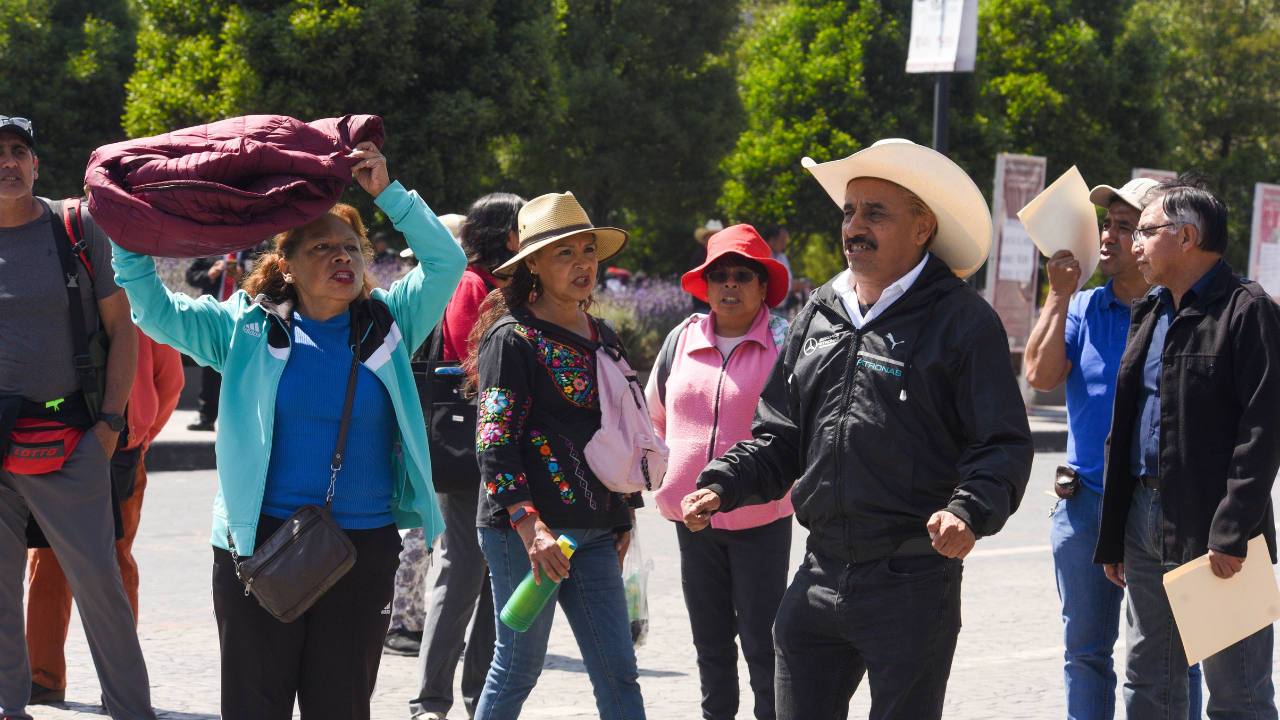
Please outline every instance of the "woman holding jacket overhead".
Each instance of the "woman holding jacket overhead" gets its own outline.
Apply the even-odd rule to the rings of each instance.
[[[585,458],[585,445],[601,427],[601,403],[596,374],[596,353],[600,346],[621,347],[611,327],[587,313],[599,263],[621,252],[628,236],[623,230],[594,227],[571,193],[543,195],[529,202],[519,212],[519,251],[494,273],[511,279],[484,304],[472,336],[482,338],[467,361],[480,390],[477,447],[483,487],[477,520],[481,548],[489,565],[495,608],[502,609],[531,568],[560,585],[527,631],[518,633],[499,620],[493,660],[475,715],[478,720],[504,720],[517,718],[542,669],[557,599],[573,630],[592,683],[600,717],[611,720],[636,720],[645,718],[620,566],[639,497],[613,493],[594,475]],[[578,544],[570,562],[555,541],[565,534]]]
[[[389,181],[385,159],[372,143],[361,143],[353,153],[353,175],[414,249],[420,265],[385,292],[364,268],[372,252],[357,210],[341,203],[313,222],[275,237],[240,291],[222,304],[209,296],[196,301],[167,290],[156,275],[153,258],[114,248],[116,278],[127,292],[137,324],[152,337],[223,373],[217,446],[219,489],[214,506],[213,599],[220,640],[222,717],[229,719],[284,720],[292,716],[295,697],[304,719],[370,718],[370,696],[376,679],[400,549],[399,528],[423,527],[429,539],[440,534],[443,524],[432,487],[424,421],[410,366],[409,351],[421,344],[439,318],[465,266],[465,258],[447,230],[417,194]],[[236,563],[255,552],[302,505],[324,505],[332,486],[332,516],[356,548],[355,564],[298,619],[285,623],[266,611],[237,578]],[[355,384],[345,454],[331,487],[331,461],[352,376]]]

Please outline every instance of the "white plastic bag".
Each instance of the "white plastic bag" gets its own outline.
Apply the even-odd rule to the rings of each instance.
[[[622,575],[624,582],[632,640],[635,648],[643,646],[647,640],[649,625],[649,612],[647,600],[647,578],[653,567],[652,559],[647,560],[643,558],[637,531],[633,524],[629,548],[623,562]]]

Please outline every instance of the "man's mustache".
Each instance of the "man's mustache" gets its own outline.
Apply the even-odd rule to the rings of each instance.
[[[864,235],[858,235],[844,239],[844,248],[854,244],[864,244],[872,250],[878,250],[878,244],[875,239],[870,236]]]

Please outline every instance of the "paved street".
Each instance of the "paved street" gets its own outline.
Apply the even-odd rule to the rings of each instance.
[[[1060,453],[1037,456],[1031,484],[1022,507],[1000,535],[983,541],[966,562],[963,598],[964,622],[945,706],[947,718],[1050,718],[1063,716],[1060,621],[1049,544],[1049,511],[1055,501],[1050,492],[1054,468],[1065,459]],[[217,482],[212,471],[157,473],[150,476],[136,551],[142,576],[140,633],[151,674],[154,702],[163,719],[198,720],[218,717],[218,651],[210,595],[209,510]],[[667,720],[698,718],[699,689],[690,634],[680,588],[675,530],[651,508],[640,512],[642,546],[657,566],[650,585],[651,631],[648,645],[638,650],[642,686],[650,719]],[[558,615],[544,673],[523,714],[531,718],[583,718],[596,716],[590,684],[568,625]],[[30,708],[37,720],[80,718],[99,713],[99,690],[78,618],[73,624],[67,646],[70,681],[67,704]],[[374,703],[374,718],[405,719],[415,685],[415,659],[384,656]],[[870,699],[865,682],[853,700],[851,717],[866,717]],[[740,662],[744,702],[739,717],[748,718],[750,705],[745,666]],[[791,554],[798,564],[806,532],[797,525]],[[466,717],[459,701],[453,717]]]

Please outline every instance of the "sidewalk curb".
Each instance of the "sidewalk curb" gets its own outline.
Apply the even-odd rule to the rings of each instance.
[[[148,472],[188,471],[216,469],[215,445],[213,440],[207,441],[156,441],[152,443],[146,455],[146,465]],[[1065,452],[1067,447],[1067,430],[1032,430],[1035,452]]]

